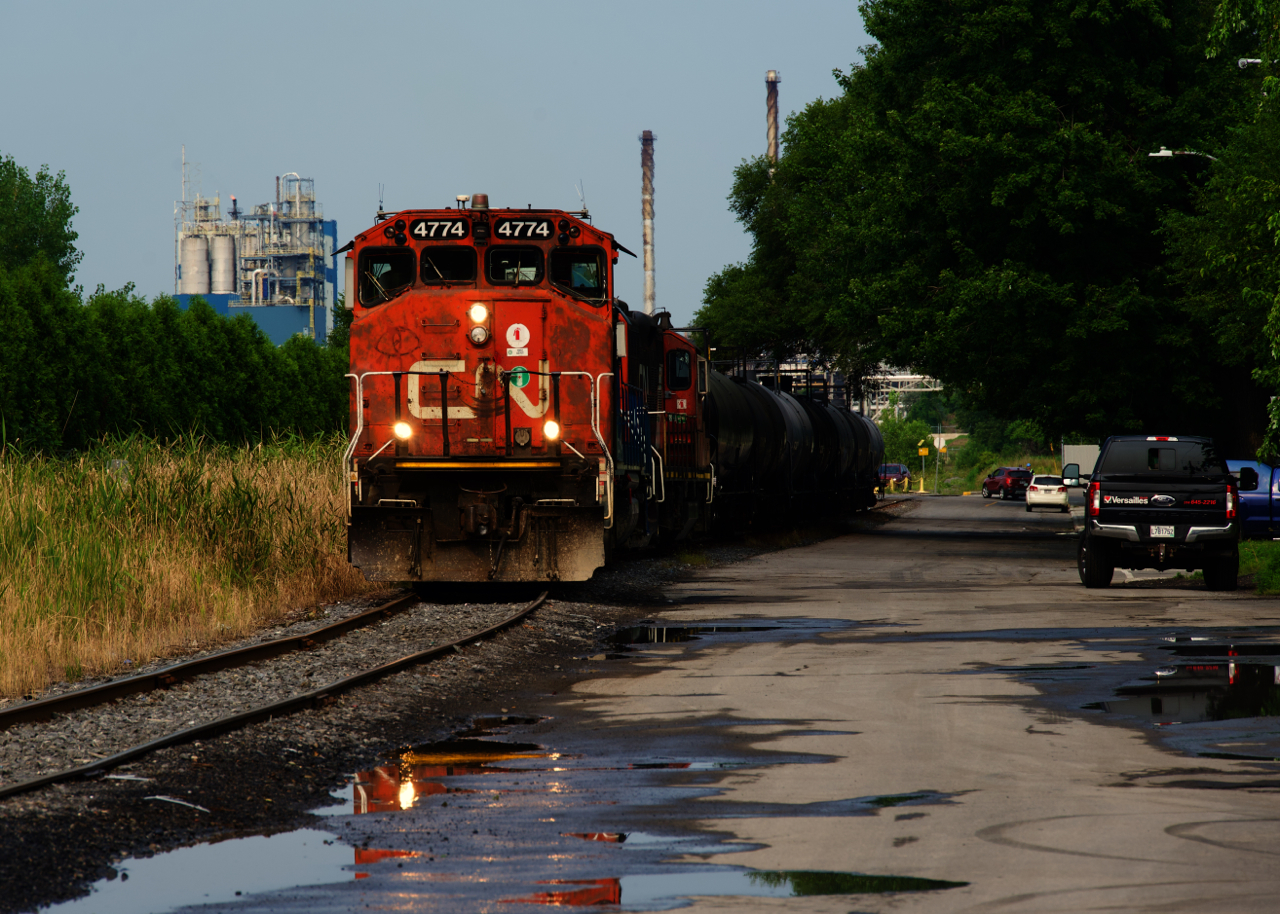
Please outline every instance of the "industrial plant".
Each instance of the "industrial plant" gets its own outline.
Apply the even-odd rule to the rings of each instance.
[[[331,259],[336,245],[336,221],[325,219],[315,196],[314,180],[291,173],[276,177],[275,201],[240,210],[236,197],[230,196],[230,207],[224,219],[220,195],[209,198],[190,190],[184,151],[182,200],[175,204],[175,294],[184,309],[195,295],[204,299],[220,313],[230,316],[247,313],[277,345],[298,333],[323,342],[332,328],[332,306],[335,300],[336,270]]]

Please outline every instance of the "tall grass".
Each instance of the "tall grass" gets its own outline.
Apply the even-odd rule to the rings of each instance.
[[[140,437],[106,443],[74,460],[57,460],[5,452],[0,455],[0,697],[36,693],[54,682],[119,670],[159,656],[212,645],[250,633],[302,606],[339,599],[372,588],[346,561],[339,439],[278,438],[265,445],[232,447],[189,436],[163,445]]]

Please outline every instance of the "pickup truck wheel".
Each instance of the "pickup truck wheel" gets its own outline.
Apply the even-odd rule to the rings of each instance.
[[[1082,538],[1078,550],[1078,569],[1081,582],[1088,588],[1104,588],[1109,586],[1114,572],[1114,566],[1108,563],[1106,554],[1094,544],[1091,539]]]
[[[1236,591],[1238,587],[1239,557],[1237,552],[1228,557],[1221,558],[1207,565],[1202,571],[1208,591]]]

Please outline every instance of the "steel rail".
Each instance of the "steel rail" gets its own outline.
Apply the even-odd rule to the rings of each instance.
[[[20,704],[0,711],[0,731],[20,723],[46,721],[54,714],[105,704],[134,694],[170,687],[187,679],[268,659],[298,650],[309,649],[354,630],[392,616],[422,601],[410,592],[389,602],[303,634],[288,636],[179,663],[152,673],[140,674],[63,694]]]
[[[41,776],[0,788],[0,800],[57,783],[92,777],[163,748],[223,734],[257,722],[327,705],[339,694],[357,686],[376,680],[488,637],[524,619],[544,603],[549,591],[543,591],[537,598],[512,615],[490,627],[447,643],[405,656],[328,684],[318,689],[230,715],[163,736],[85,765]]]

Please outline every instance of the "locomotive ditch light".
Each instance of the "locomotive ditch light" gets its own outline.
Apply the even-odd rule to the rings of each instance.
[[[407,422],[399,421],[393,426],[393,430],[396,437],[402,440],[408,440],[412,434],[411,426]]]
[[[468,313],[471,320],[476,324],[483,323],[488,317],[488,308],[482,303],[477,302],[472,304]]]
[[[476,345],[483,345],[489,339],[489,332],[486,326],[479,324],[471,328],[468,335],[472,343]]]
[[[553,441],[557,440],[560,434],[560,425],[554,420],[549,420],[543,425],[544,437],[549,441]]]

